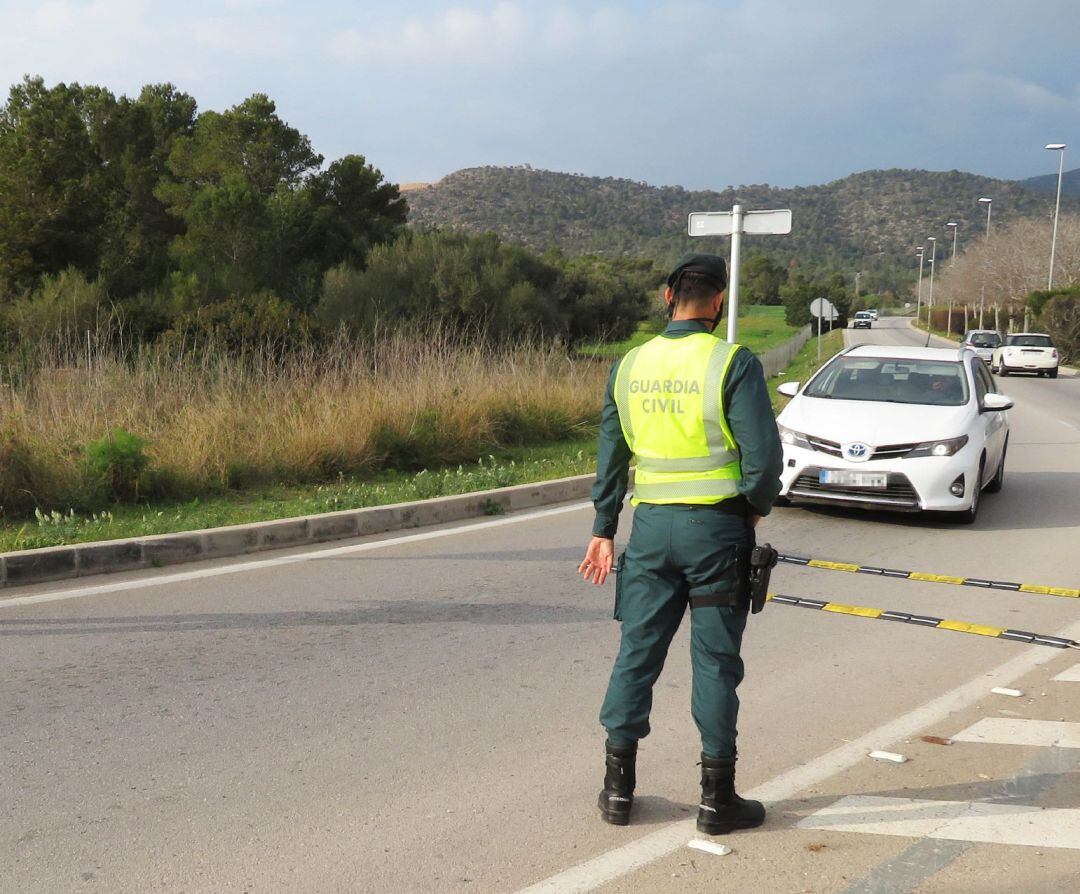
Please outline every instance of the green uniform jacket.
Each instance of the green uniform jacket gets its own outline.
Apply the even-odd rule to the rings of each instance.
[[[726,379],[723,392],[724,413],[741,455],[742,476],[738,486],[739,492],[747,501],[753,513],[763,516],[768,514],[781,487],[780,478],[783,460],[782,449],[761,363],[750,350],[743,348],[736,353]],[[614,538],[627,487],[631,451],[624,437],[614,396],[615,380],[620,360],[614,365],[608,382],[601,419],[596,480],[592,493],[596,516],[593,528],[594,536]],[[679,338],[691,333],[708,331],[707,325],[699,320],[671,322],[663,332],[664,337]]]

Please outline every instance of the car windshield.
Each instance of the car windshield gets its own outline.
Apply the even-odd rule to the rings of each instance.
[[[960,362],[943,361],[842,356],[831,362],[813,379],[804,392],[805,397],[945,406],[962,406],[968,402],[968,385]]]
[[[868,312],[864,311],[860,311],[855,314],[856,319],[868,318],[872,315]]]
[[[1006,344],[1011,346],[1049,348],[1054,346],[1049,336],[1041,335],[1014,335],[1007,338]]]
[[[998,347],[1001,343],[1001,337],[996,333],[985,333],[978,332],[969,334],[968,343],[975,347]]]

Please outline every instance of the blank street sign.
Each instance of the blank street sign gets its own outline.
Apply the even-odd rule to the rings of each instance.
[[[792,224],[792,212],[788,209],[778,210],[750,211],[742,214],[742,232],[746,234],[761,235],[783,235],[791,232]],[[693,236],[730,236],[732,231],[732,212],[691,212],[688,221],[688,235]]]

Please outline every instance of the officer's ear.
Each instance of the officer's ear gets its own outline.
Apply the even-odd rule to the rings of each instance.
[[[669,286],[665,288],[664,298],[669,319],[673,315],[676,305],[674,293],[672,288]]]

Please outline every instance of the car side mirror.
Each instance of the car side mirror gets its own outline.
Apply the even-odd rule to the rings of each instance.
[[[779,385],[777,389],[778,393],[787,397],[794,397],[798,392],[801,383],[797,382],[786,382]]]
[[[1014,406],[1014,402],[1005,395],[996,393],[988,393],[984,396],[980,410],[985,411],[1002,411],[1010,409]]]

